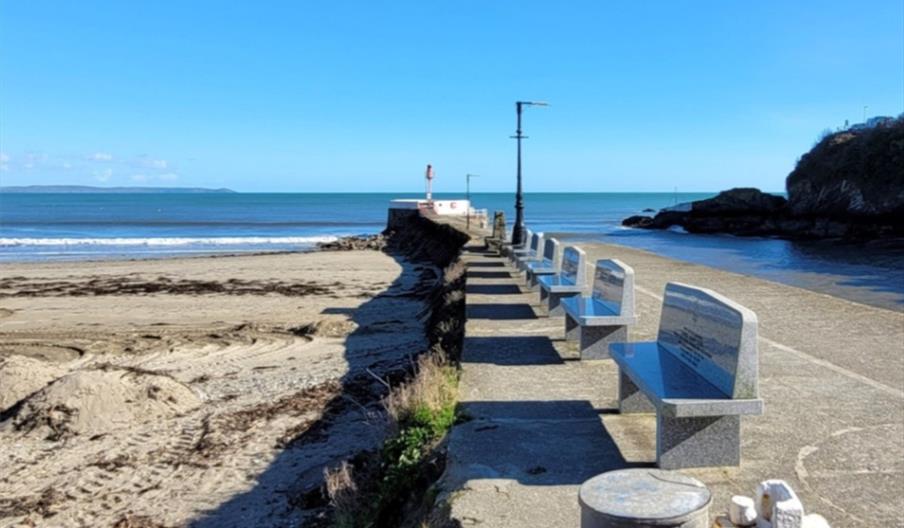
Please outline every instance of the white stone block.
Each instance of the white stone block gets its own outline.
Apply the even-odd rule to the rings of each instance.
[[[825,518],[818,514],[807,514],[803,519],[802,528],[831,528],[828,522]]]
[[[757,524],[758,528],[801,528],[804,515],[803,506],[791,487],[784,480],[768,480],[760,483],[757,488],[756,508],[758,516]],[[770,526],[766,527],[761,525],[760,519],[769,522]]]
[[[755,504],[752,498],[744,496],[732,496],[731,503],[729,509],[729,519],[734,525],[743,527],[752,526],[756,523],[757,515]]]
[[[773,528],[802,528],[804,514],[801,502],[796,498],[776,502],[773,508],[773,512],[771,521]]]

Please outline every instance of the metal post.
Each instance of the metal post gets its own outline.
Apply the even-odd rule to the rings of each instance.
[[[521,158],[521,141],[523,137],[521,128],[522,112],[522,101],[517,101],[516,106],[517,124],[515,137],[517,141],[517,184],[515,204],[515,210],[516,214],[511,243],[515,246],[521,245],[523,238],[523,230],[524,226],[523,209],[522,179]]]
[[[516,101],[516,108],[517,122],[516,135],[511,137],[517,139],[517,184],[515,206],[515,220],[511,242],[513,246],[522,244],[524,236],[524,223],[523,210],[524,208],[522,186],[522,168],[521,153],[522,151],[521,140],[528,138],[522,134],[521,123],[523,105],[534,106],[549,106],[544,102],[522,101]]]

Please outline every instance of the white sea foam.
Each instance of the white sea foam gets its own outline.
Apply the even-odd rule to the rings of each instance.
[[[188,237],[130,238],[0,238],[0,247],[45,246],[225,246],[248,245],[310,245],[322,242],[330,242],[336,240],[337,236],[310,236],[308,237],[206,237],[202,238]]]

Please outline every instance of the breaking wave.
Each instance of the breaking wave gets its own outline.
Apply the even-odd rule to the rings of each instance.
[[[196,246],[297,245],[310,245],[322,242],[329,242],[337,240],[337,236],[277,237],[253,237],[151,237],[133,238],[129,237],[117,238],[0,238],[0,247],[49,246]]]

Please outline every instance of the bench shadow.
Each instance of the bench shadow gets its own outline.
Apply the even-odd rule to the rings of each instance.
[[[496,271],[476,270],[474,271],[468,270],[466,275],[470,278],[501,278],[512,279],[512,273],[508,271]]]
[[[554,346],[552,340],[545,336],[507,336],[477,337],[465,337],[465,342],[462,363],[489,364],[504,366],[535,365],[546,365],[563,364],[564,360]]]
[[[599,411],[586,400],[557,400],[553,401],[491,401],[462,403],[459,410],[473,419],[468,422],[456,426],[452,434],[455,469],[450,475],[452,489],[459,488],[466,482],[481,479],[513,479],[524,485],[539,486],[579,485],[588,479],[603,472],[631,467],[653,467],[649,462],[636,463],[627,461],[601,420]]]
[[[466,268],[472,268],[493,267],[505,267],[506,263],[499,261],[492,261],[490,262],[470,262],[466,264]]]
[[[486,304],[472,304],[467,307],[467,319],[507,320],[534,319],[538,318],[534,311],[529,304],[523,303],[508,304],[494,303]]]
[[[511,284],[468,284],[466,287],[466,293],[471,294],[502,295],[508,295],[523,294],[522,290],[517,285]]]

